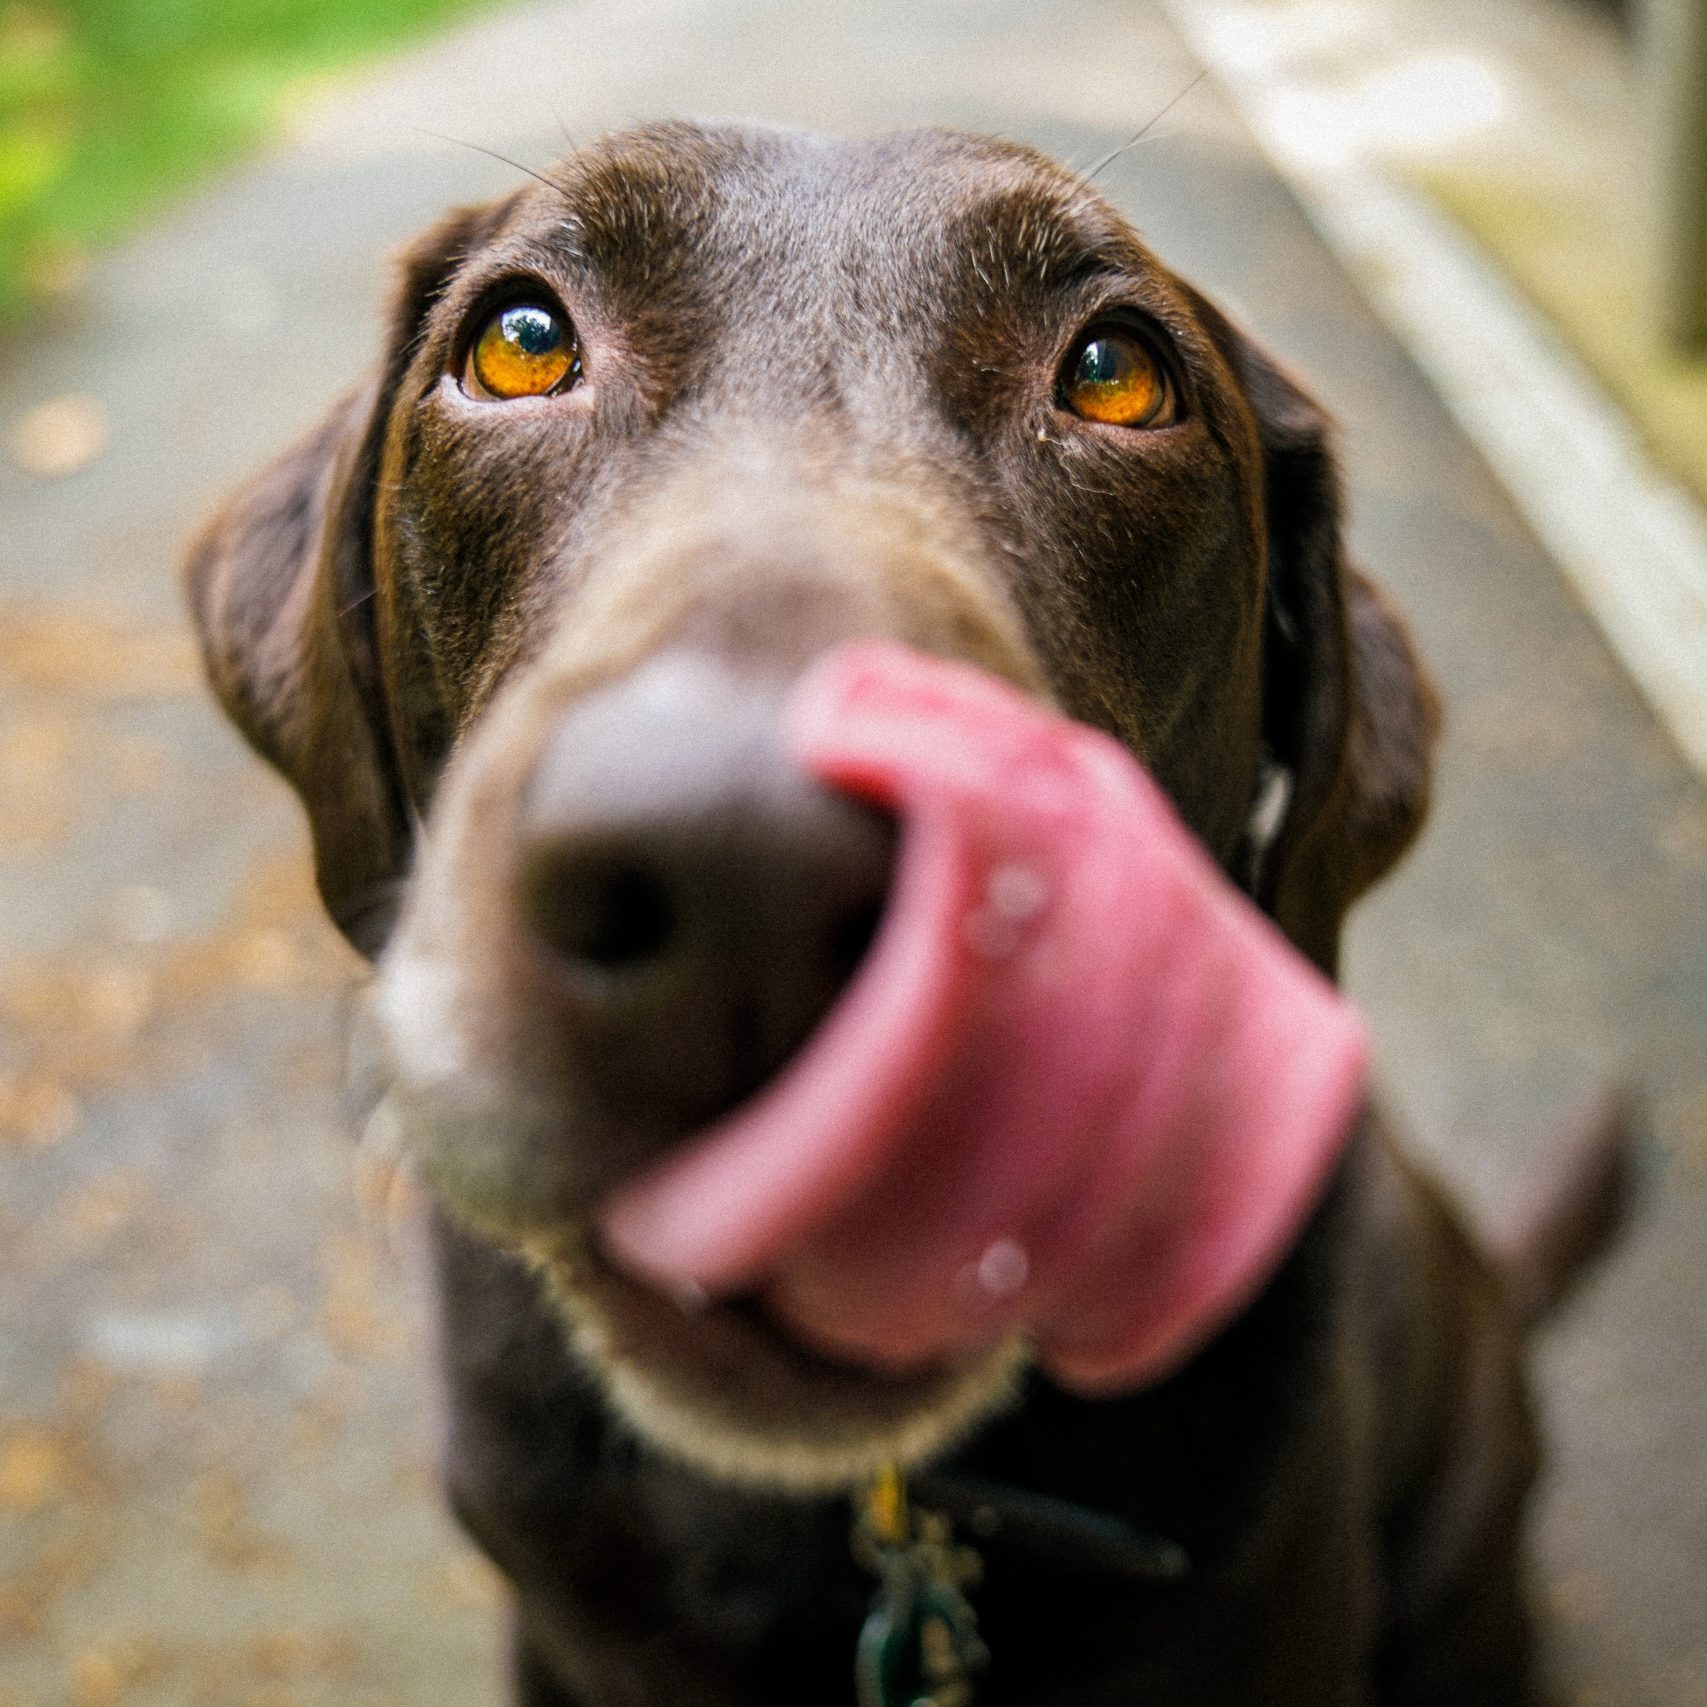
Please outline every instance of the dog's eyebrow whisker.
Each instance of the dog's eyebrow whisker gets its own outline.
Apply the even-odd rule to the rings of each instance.
[[[579,152],[582,146],[581,142],[574,136],[562,114],[553,104],[550,109],[558,130],[570,152]]]
[[[376,597],[376,588],[369,587],[337,612],[340,620],[347,618]]]
[[[569,193],[566,187],[546,174],[530,167],[499,151],[468,139],[417,127],[418,134],[470,150],[511,167],[550,189],[565,201],[569,201]]]
[[[1158,112],[1130,139],[1104,156],[1081,176],[1088,185],[1110,164],[1143,141],[1160,122],[1170,114],[1210,75],[1206,67],[1183,89]]]

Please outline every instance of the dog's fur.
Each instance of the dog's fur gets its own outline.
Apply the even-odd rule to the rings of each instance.
[[[1144,1585],[994,1534],[978,1603],[995,1661],[980,1700],[1205,1707],[1521,1707],[1532,1691],[1518,1530],[1537,1456],[1511,1287],[1367,1119],[1324,1203],[1261,1299],[1186,1368],[1154,1389],[1091,1403],[990,1359],[900,1378],[834,1365],[734,1310],[688,1317],[609,1270],[582,1234],[588,1206],[614,1181],[717,1109],[611,1111],[554,1058],[547,995],[514,923],[519,805],[553,733],[575,709],[663,667],[708,670],[736,716],[769,717],[786,682],[828,645],[872,633],[978,663],[1119,737],[1152,769],[1201,840],[1308,957],[1332,973],[1345,909],[1404,852],[1425,814],[1436,700],[1393,608],[1343,555],[1328,423],[1299,385],[1154,256],[1084,183],[1021,147],[937,131],[847,145],[783,133],[665,126],[613,138],[564,161],[554,181],[452,216],[410,249],[381,372],[218,516],[193,549],[188,580],[214,687],[242,730],[304,798],[328,911],[380,969],[409,1141],[445,1207],[438,1226],[454,1505],[516,1587],[517,1698],[533,1707],[748,1707],[850,1700],[850,1655],[869,1587],[848,1553],[846,1503],[818,1492],[891,1451],[949,1453],[945,1470],[1056,1496],[1179,1541],[1192,1564],[1182,1585]],[[558,297],[580,331],[586,382],[561,396],[501,407],[466,396],[457,378],[473,324],[518,279]],[[1178,424],[1151,433],[1089,424],[1060,408],[1055,375],[1078,334],[1108,318],[1140,324],[1165,350],[1185,404]]]

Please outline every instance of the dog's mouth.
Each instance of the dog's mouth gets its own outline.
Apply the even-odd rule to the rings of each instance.
[[[849,1481],[885,1460],[932,1454],[1001,1400],[1026,1345],[1057,1380],[1092,1394],[1154,1380],[1182,1361],[1257,1292],[1302,1223],[1352,1128],[1366,1052],[1360,1024],[1329,986],[1227,882],[1145,772],[1118,744],[975,669],[873,641],[832,651],[804,674],[786,708],[786,737],[796,761],[822,784],[881,809],[901,827],[888,901],[870,949],[810,1035],[770,1082],[710,1127],[596,1193],[520,1239],[541,1258],[583,1350],[631,1421],[708,1468],[814,1487]],[[477,1208],[480,1157],[494,1168],[494,1197],[551,1198],[513,1170],[565,1146],[480,1143],[478,1110],[444,1143],[465,1208]],[[451,1072],[440,1081],[464,1095],[472,1076]]]
[[[1150,1380],[1181,1360],[1252,1295],[1300,1224],[1350,1129],[1365,1056],[1361,1027],[1333,991],[1227,883],[1145,773],[1114,743],[976,670],[881,643],[860,643],[830,654],[805,675],[789,706],[788,737],[798,761],[820,780],[892,812],[903,826],[892,899],[867,959],[814,1035],[774,1082],[730,1118],[611,1195],[596,1224],[616,1265],[667,1292],[758,1297],[771,1319],[812,1350],[879,1372],[931,1370],[1025,1332],[1056,1375],[1087,1389]]]
[[[1026,1358],[1018,1338],[907,1371],[881,1370],[813,1348],[776,1319],[759,1295],[747,1294],[720,1299],[668,1294],[613,1267],[594,1240],[576,1236],[533,1251],[585,1364],[600,1376],[617,1412],[653,1444],[719,1478],[816,1494],[856,1486],[890,1463],[911,1463],[936,1455],[1013,1396]]]
[[[534,1247],[585,1360],[604,1379],[618,1410],[655,1442],[717,1475],[812,1491],[853,1485],[888,1463],[934,1456],[1011,1396],[1026,1356],[1023,1338],[1008,1321],[969,1315],[949,1341],[913,1346],[888,1323],[866,1333],[839,1285],[829,1313],[794,1310],[788,1286],[807,1272],[814,1236],[876,1183],[925,1106],[939,1095],[971,991],[963,955],[950,950],[969,904],[972,873],[965,857],[928,817],[908,819],[890,893],[851,978],[815,1029],[772,1079],[663,1165],[710,1166],[698,1180],[647,1171],[616,1188],[589,1225]],[[647,1254],[634,1255],[637,1211]]]

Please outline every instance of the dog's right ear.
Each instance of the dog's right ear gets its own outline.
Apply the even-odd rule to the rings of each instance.
[[[1440,704],[1403,619],[1374,583],[1347,559],[1342,537],[1340,492],[1330,420],[1300,383],[1205,299],[1195,297],[1199,313],[1216,334],[1244,389],[1260,445],[1267,568],[1263,735],[1268,758],[1288,783],[1281,820],[1262,829],[1257,857],[1246,877],[1254,898],[1302,951],[1330,976],[1336,975],[1342,922],[1350,905],[1391,868],[1416,837],[1427,811]]]
[[[1248,337],[1241,348],[1241,375],[1260,431],[1265,463],[1269,611],[1265,666],[1266,744],[1293,780],[1289,807],[1268,854],[1255,897],[1294,942],[1330,976],[1337,972],[1340,931],[1346,911],[1410,846],[1426,817],[1441,719],[1439,699],[1403,619],[1377,585],[1347,559],[1341,535],[1340,497],[1328,419],[1308,393]]]
[[[210,681],[220,702],[252,746],[290,780],[308,811],[319,891],[334,923],[362,954],[375,957],[389,932],[412,844],[411,813],[398,770],[385,671],[376,640],[373,517],[378,472],[396,395],[426,314],[465,258],[497,230],[516,198],[455,212],[408,248],[391,317],[388,351],[378,379],[341,401],[321,424],[229,501],[192,543],[185,569],[186,588]]]

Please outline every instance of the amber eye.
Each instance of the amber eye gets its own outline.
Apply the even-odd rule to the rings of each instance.
[[[464,387],[471,395],[496,400],[540,396],[569,386],[580,374],[579,352],[572,327],[563,315],[538,303],[522,303],[502,309],[488,319],[468,355],[463,376]]]
[[[1160,361],[1141,337],[1117,327],[1105,327],[1086,334],[1074,347],[1063,368],[1060,385],[1061,406],[1083,419],[1103,424],[1135,428],[1171,425],[1177,414],[1173,387]]]

